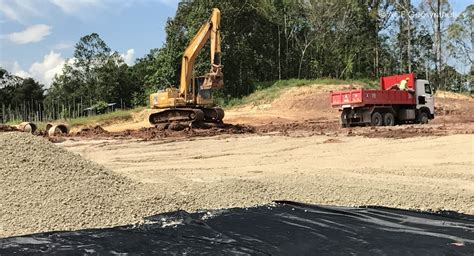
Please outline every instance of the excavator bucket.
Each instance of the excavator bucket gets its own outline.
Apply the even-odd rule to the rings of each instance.
[[[203,84],[201,85],[201,89],[215,89],[222,88],[224,85],[223,75],[222,70],[223,66],[221,65],[217,65],[213,64],[211,68],[211,71],[205,75],[205,78]]]

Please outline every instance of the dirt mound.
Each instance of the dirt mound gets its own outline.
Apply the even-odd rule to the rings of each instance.
[[[196,128],[190,127],[188,126],[184,129],[178,130],[158,128],[157,127],[143,128],[136,130],[128,130],[121,132],[117,132],[109,133],[112,137],[117,138],[136,138],[146,140],[158,139],[167,138],[178,138],[201,137],[206,137],[229,134],[240,134],[255,133],[255,128],[251,126],[245,125],[219,124],[221,125],[212,125],[208,127],[200,126]]]
[[[315,85],[310,86],[296,87],[288,89],[272,102],[259,104],[258,105],[250,104],[231,109],[228,111],[230,115],[228,115],[231,119],[235,119],[235,112],[239,116],[258,113],[269,113],[278,117],[301,120],[307,118],[322,118],[333,119],[338,117],[338,110],[331,107],[330,102],[329,92],[331,88],[339,89],[352,86],[349,85],[345,86]]]
[[[149,116],[153,113],[159,112],[159,110],[155,109],[150,109],[148,108],[141,111],[132,113],[132,118],[134,122],[148,122],[148,120]]]
[[[474,111],[474,100],[467,99],[445,98],[441,98],[435,97],[435,118],[432,123],[438,124],[443,123],[443,124],[450,123],[470,123],[474,122],[474,115],[472,114]]]
[[[18,131],[18,129],[16,127],[8,125],[2,124],[0,124],[0,132],[5,132]]]
[[[335,134],[340,132],[339,123],[335,121],[331,122],[324,120],[307,120],[303,121],[287,123],[271,123],[263,125],[256,127],[256,130],[260,133],[277,133],[283,135],[288,135],[292,132],[301,131],[305,132],[308,135],[320,135]]]
[[[338,116],[338,110],[331,107],[330,102],[329,92],[325,92],[320,89],[312,87],[302,87],[300,88],[293,88],[288,91],[281,96],[272,103],[272,110],[281,111],[289,111],[297,113],[305,112],[310,113],[314,118],[318,117],[333,118],[334,116]]]
[[[55,230],[66,230],[89,227],[99,227],[112,226],[137,221],[145,209],[141,209],[139,201],[131,195],[136,191],[136,184],[128,179],[109,172],[102,167],[84,159],[78,155],[69,152],[39,137],[24,133],[12,132],[0,134],[0,178],[2,185],[0,192],[0,236]]]
[[[79,136],[83,136],[94,135],[98,135],[107,134],[108,132],[100,126],[99,125],[95,125],[95,126],[81,128],[81,130],[74,135]]]
[[[400,139],[416,137],[437,136],[448,135],[446,131],[443,127],[435,127],[419,125],[414,126],[412,125],[403,125],[405,126],[389,127],[359,127],[355,129],[349,129],[346,136],[361,136],[369,138],[387,138]]]
[[[447,99],[451,99],[466,100],[474,101],[474,97],[466,95],[453,92],[445,91],[437,91],[435,95],[436,98],[441,99],[443,98]]]

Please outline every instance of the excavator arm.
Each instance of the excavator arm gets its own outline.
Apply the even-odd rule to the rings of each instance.
[[[195,60],[208,40],[210,39],[211,49],[211,71],[205,75],[205,80],[202,87],[206,89],[223,87],[223,78],[221,62],[221,49],[220,26],[220,10],[214,7],[211,17],[203,24],[186,49],[183,56],[179,90],[180,94],[187,98],[187,93],[192,84],[192,77],[194,68]]]

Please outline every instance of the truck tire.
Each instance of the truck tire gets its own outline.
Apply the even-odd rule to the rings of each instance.
[[[382,113],[377,112],[373,112],[371,116],[371,125],[374,126],[382,126],[383,124],[383,118],[381,114]]]
[[[347,123],[347,121],[346,117],[347,113],[343,112],[342,111],[340,118],[340,124],[341,128],[345,128],[350,127],[350,124]]]
[[[383,121],[385,126],[394,126],[395,124],[395,117],[393,113],[389,112],[388,112],[383,115]]]
[[[423,124],[427,124],[429,121],[429,117],[427,113],[425,112],[427,111],[420,111],[418,115],[418,123]]]

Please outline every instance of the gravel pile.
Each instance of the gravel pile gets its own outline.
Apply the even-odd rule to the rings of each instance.
[[[129,223],[140,220],[142,216],[150,214],[145,206],[151,202],[142,201],[137,192],[137,184],[128,179],[109,172],[102,167],[84,159],[78,155],[67,151],[39,137],[27,133],[11,132],[9,133],[0,133],[0,236],[9,236],[27,233],[57,230],[68,230],[93,227],[103,227]]]

